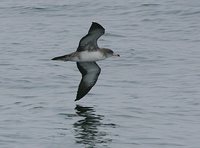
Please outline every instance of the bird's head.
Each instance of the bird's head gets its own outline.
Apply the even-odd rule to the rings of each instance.
[[[104,54],[107,58],[110,57],[114,57],[112,56],[119,57],[120,57],[120,55],[115,53],[110,49],[106,48],[103,48]]]

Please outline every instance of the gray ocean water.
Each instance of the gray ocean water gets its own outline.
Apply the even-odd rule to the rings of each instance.
[[[77,148],[88,147],[103,148],[134,148],[200,148],[200,142],[200,14],[200,0],[185,1],[177,0],[166,0],[162,1],[152,0],[126,0],[95,1],[89,0],[82,1],[62,0],[0,0],[0,148],[63,148],[70,147]],[[78,85],[81,77],[75,63],[51,61],[51,58],[75,51],[81,37],[87,33],[92,21],[96,21],[106,28],[106,34],[99,39],[99,46],[110,48],[122,56],[118,58],[111,58],[97,63],[101,66],[102,71],[97,83],[86,97],[78,102],[74,102]]]

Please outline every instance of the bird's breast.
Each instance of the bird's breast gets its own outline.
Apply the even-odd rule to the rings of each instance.
[[[80,56],[79,54],[80,58],[80,61],[95,61],[102,60],[106,58],[101,52],[97,51],[88,51],[90,52],[86,51],[80,52]]]

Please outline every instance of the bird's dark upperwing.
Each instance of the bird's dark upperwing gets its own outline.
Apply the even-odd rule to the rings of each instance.
[[[105,33],[105,29],[99,24],[95,22],[92,22],[92,24],[89,30],[87,35],[82,38],[79,43],[79,45],[77,49],[77,51],[81,51],[88,50],[88,51],[97,50],[98,48],[97,42],[98,38],[104,34]]]
[[[87,94],[95,84],[101,71],[100,67],[95,63],[97,62],[77,62],[77,66],[82,75],[82,78],[80,83],[79,86],[77,93],[77,95],[75,101],[79,100]]]

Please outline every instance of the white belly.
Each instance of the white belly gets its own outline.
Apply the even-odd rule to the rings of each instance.
[[[82,51],[84,52],[80,52],[80,61],[96,61],[105,59],[105,57],[101,52],[97,51],[92,51],[90,52],[86,51]]]

